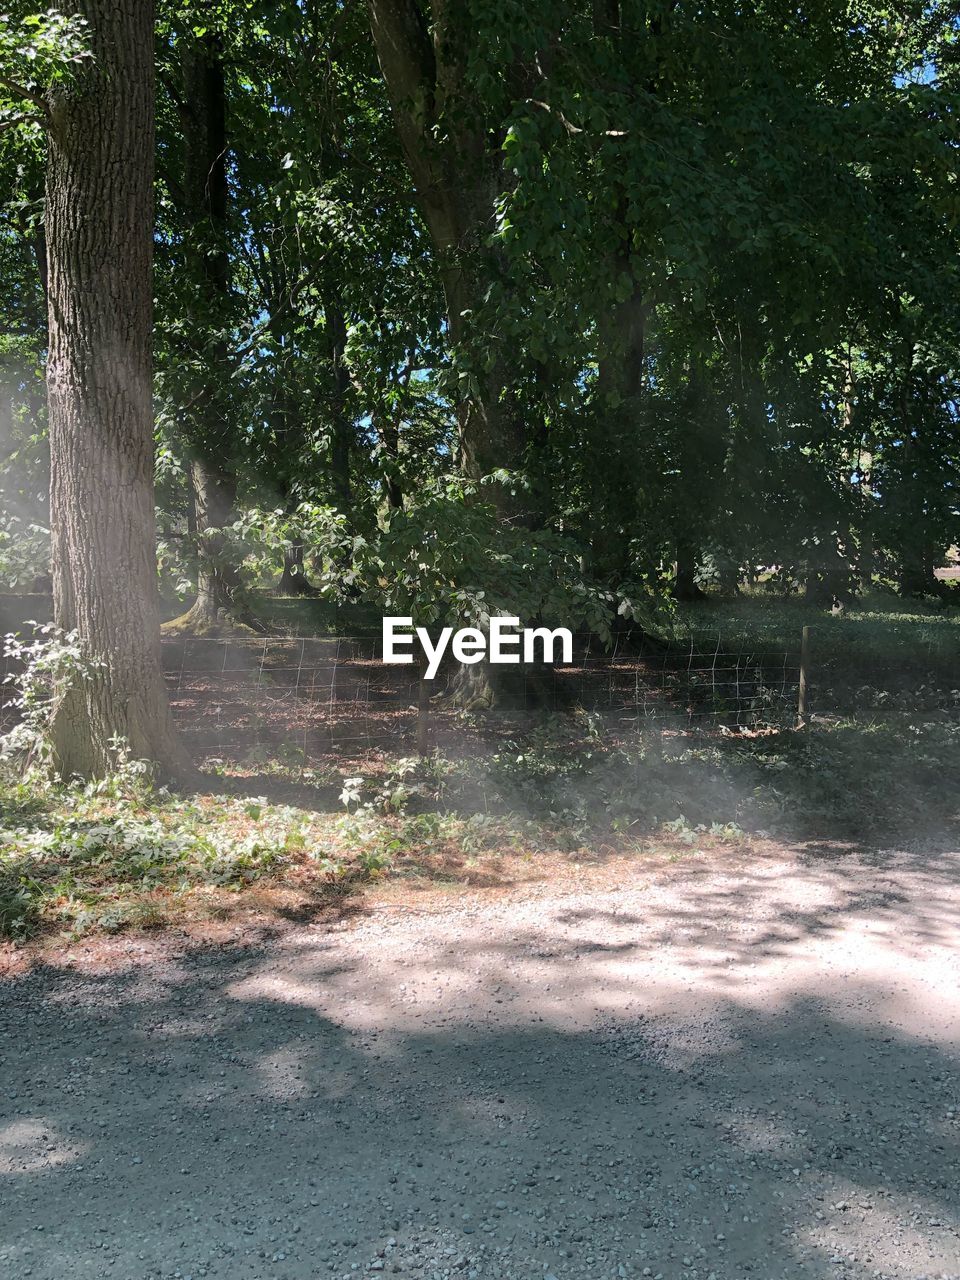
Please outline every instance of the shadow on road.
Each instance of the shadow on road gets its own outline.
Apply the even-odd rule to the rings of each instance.
[[[366,919],[357,935],[302,929],[281,946],[207,950],[95,977],[43,968],[5,986],[1,1140],[3,1273],[16,1277],[131,1276],[314,1277],[397,1267],[406,1275],[613,1277],[649,1274],[666,1278],[960,1275],[956,1193],[960,1154],[956,1043],[924,975],[936,979],[956,929],[956,902],[941,892],[953,866],[936,855],[880,886],[862,886],[863,863],[806,864],[804,903],[772,865],[732,869],[728,885],[714,868],[685,868],[684,886],[566,905],[561,900],[514,924],[502,903],[491,920],[421,922],[410,936],[392,923]],[[760,894],[771,909],[749,929],[741,929]]]

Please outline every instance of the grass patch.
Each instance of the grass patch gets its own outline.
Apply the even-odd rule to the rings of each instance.
[[[817,660],[843,673],[860,671],[866,684],[872,671],[896,667],[911,673],[920,668],[950,672],[960,681],[960,590],[955,605],[947,601],[913,602],[877,592],[849,602],[842,617],[833,617],[829,608],[818,608],[799,598],[782,599],[757,591],[732,600],[715,598],[695,604],[678,605],[665,634],[674,639],[716,640],[718,635],[727,649],[765,648],[771,651],[798,652],[803,625],[814,627],[812,638],[815,673]]]
[[[275,875],[303,849],[303,825],[294,811],[223,798],[186,802],[141,788],[136,794],[50,787],[43,792],[43,805],[24,806],[17,795],[5,794],[0,819],[0,933],[22,939],[44,925],[58,925],[73,937],[92,930],[114,931],[132,923],[159,923],[181,910],[185,899],[206,892],[235,892],[267,876]]]

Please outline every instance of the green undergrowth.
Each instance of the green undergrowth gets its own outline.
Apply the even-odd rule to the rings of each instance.
[[[924,622],[885,612],[875,625],[888,653],[896,651],[902,626],[915,638],[931,634],[939,669],[911,675],[884,690],[847,673],[814,680],[814,720],[801,732],[782,721],[754,734],[722,733],[699,740],[669,732],[616,742],[601,718],[582,712],[554,717],[511,739],[477,737],[477,751],[455,759],[378,757],[340,776],[335,763],[309,770],[295,758],[265,755],[242,764],[218,763],[208,792],[184,798],[151,786],[148,771],[119,752],[116,776],[92,787],[55,785],[35,770],[22,782],[9,770],[0,783],[0,936],[18,941],[45,930],[69,935],[167,923],[187,915],[217,914],[246,895],[292,892],[314,902],[340,899],[372,881],[491,884],[517,880],[517,866],[541,855],[580,858],[645,851],[655,844],[742,840],[759,833],[786,840],[854,840],[883,847],[960,835],[960,667],[951,658],[958,630],[955,616],[932,613]]]
[[[0,935],[23,939],[45,924],[58,926],[70,936],[94,930],[115,930],[130,924],[161,923],[179,910],[188,896],[204,891],[236,892],[278,872],[303,849],[303,822],[293,809],[220,797],[185,800],[142,785],[128,790],[113,781],[91,788],[34,784],[7,788],[0,799]]]
[[[588,841],[591,833],[612,830],[654,831],[683,817],[692,826],[735,825],[747,832],[766,832],[784,839],[841,838],[883,843],[955,832],[960,814],[960,794],[955,781],[960,771],[960,692],[955,690],[930,697],[926,705],[910,704],[909,697],[861,692],[856,714],[815,722],[806,731],[786,730],[688,743],[682,737],[664,737],[661,753],[595,745],[561,753],[541,752],[524,745],[511,759],[505,751],[484,778],[488,786],[492,774],[513,811],[543,814]]]

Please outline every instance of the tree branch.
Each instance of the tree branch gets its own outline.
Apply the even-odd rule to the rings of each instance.
[[[422,13],[415,0],[369,0],[370,25],[380,65],[389,94],[395,106],[403,111],[422,134],[432,119],[433,96],[436,85],[436,67],[434,54]]]
[[[569,135],[579,135],[588,132],[581,127],[575,125],[564,116],[563,112],[543,101],[529,97],[526,103],[537,107],[556,117]],[[629,130],[599,130],[595,136],[618,137],[626,137]]]
[[[29,113],[20,115],[0,121],[0,134],[6,130],[27,122],[33,122],[43,124],[45,123],[45,118],[39,115]]]
[[[430,131],[435,115],[437,80],[436,60],[422,12],[415,0],[368,0],[371,30],[383,78],[394,112],[398,133],[411,174],[422,197],[440,185]]]
[[[317,276],[329,257],[329,252],[322,256],[312,267],[303,274],[279,300],[267,319],[253,331],[234,353],[237,358],[242,359],[251,353],[260,337],[267,333],[278,318],[292,308],[303,291]]]
[[[46,99],[42,93],[11,80],[0,73],[0,85],[8,90],[18,98],[33,102],[43,110],[45,116],[49,109]]]

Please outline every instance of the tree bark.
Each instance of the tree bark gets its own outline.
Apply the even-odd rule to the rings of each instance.
[[[373,423],[388,461],[384,482],[384,486],[388,508],[392,511],[400,511],[404,505],[403,489],[397,477],[400,442],[399,424],[395,416],[383,414],[374,416]]]
[[[239,572],[231,558],[228,540],[221,531],[234,520],[236,500],[236,484],[230,474],[198,457],[190,464],[199,554],[197,569],[197,597],[189,612],[176,622],[177,628],[200,630],[232,619],[242,608],[239,598],[242,586]]]
[[[938,548],[930,535],[926,507],[927,481],[922,464],[920,430],[923,422],[917,413],[913,375],[917,346],[909,337],[905,343],[904,371],[900,391],[901,429],[903,438],[901,472],[894,496],[899,518],[897,557],[897,581],[899,595],[917,598],[939,595],[944,589],[934,573],[946,548]]]
[[[90,679],[61,689],[53,723],[55,762],[63,775],[103,776],[116,764],[115,738],[123,738],[132,756],[152,761],[164,779],[186,779],[194,770],[172,722],[161,670],[153,479],[152,369],[151,364],[154,112],[153,5],[147,0],[61,0],[58,9],[70,15],[79,8],[90,24],[94,58],[57,85],[50,97],[46,200],[49,315],[48,395],[51,454],[51,519],[55,623],[78,632],[84,649],[98,665]]]
[[[924,535],[922,522],[918,521],[918,531],[910,540],[905,540],[899,551],[899,560],[897,570],[897,586],[899,595],[910,598],[934,597],[943,594],[943,585],[936,576],[935,570],[942,562],[945,549],[936,545],[935,541]]]
[[[431,6],[432,24],[418,0],[368,0],[372,35],[395,120],[398,138],[416,191],[418,203],[437,256],[447,314],[449,339],[473,387],[456,404],[460,471],[477,484],[497,470],[516,471],[523,465],[528,439],[523,416],[510,391],[509,359],[500,355],[491,363],[471,358],[478,345],[473,317],[482,312],[489,287],[505,279],[501,260],[486,246],[497,199],[506,181],[500,139],[482,126],[482,114],[471,99],[466,67],[468,25],[457,6]],[[484,662],[461,668],[450,684],[450,698],[456,706],[491,707],[508,695],[503,669]],[[494,507],[500,522],[530,526],[536,523],[532,500],[518,488],[501,482],[485,484],[481,496]],[[443,139],[438,140],[436,125],[442,122]]]
[[[599,580],[614,583],[628,573],[630,541],[639,519],[636,482],[630,480],[636,469],[634,440],[639,430],[644,367],[644,345],[651,306],[639,285],[601,322],[597,383],[597,410],[588,463],[591,498],[591,568]],[[611,266],[611,275],[630,271],[629,258],[617,257]]]
[[[269,417],[272,439],[271,473],[277,488],[284,498],[285,515],[289,517],[296,511],[301,490],[300,477],[302,471],[304,436],[302,403],[298,400],[295,379],[296,369],[295,332],[301,320],[294,301],[296,293],[282,248],[282,228],[271,226],[265,229],[261,242],[256,247],[265,307],[268,313],[267,327],[274,346],[271,374],[272,384],[269,399]],[[312,596],[317,594],[305,573],[303,540],[295,536],[283,549],[283,569],[274,593],[279,596]]]
[[[304,542],[297,540],[284,548],[282,574],[276,588],[276,595],[281,596],[315,596],[317,591],[306,576],[304,565]]]
[[[470,713],[524,710],[533,713],[552,712],[567,708],[569,700],[556,680],[553,664],[494,665],[486,657],[476,664],[458,664],[451,670],[442,699],[444,707]]]

